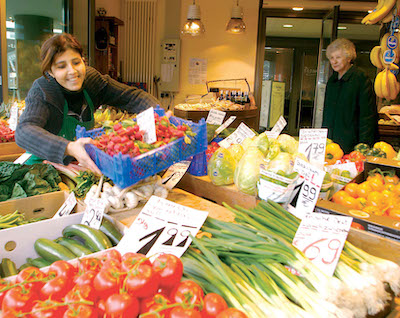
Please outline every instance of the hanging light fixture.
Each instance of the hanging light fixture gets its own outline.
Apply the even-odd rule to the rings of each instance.
[[[182,34],[187,34],[193,36],[197,36],[203,33],[204,33],[205,29],[200,19],[200,8],[199,6],[195,4],[195,0],[193,0],[193,4],[189,5],[187,17],[187,20],[182,29]]]
[[[233,34],[237,34],[244,33],[245,31],[246,26],[243,20],[243,14],[242,9],[239,5],[239,0],[237,0],[236,5],[233,6],[231,13],[231,18],[227,25],[226,30],[228,32]]]

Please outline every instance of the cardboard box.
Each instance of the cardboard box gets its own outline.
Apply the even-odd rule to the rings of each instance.
[[[3,230],[0,231],[0,252],[1,258],[10,258],[16,265],[18,267],[25,263],[27,258],[36,258],[40,256],[34,251],[34,242],[39,238],[46,238],[52,240],[62,236],[62,232],[65,227],[69,225],[81,223],[83,213],[76,213],[60,218],[46,220],[21,226]],[[118,228],[124,233],[126,227],[109,216],[105,215],[108,218],[115,222]]]
[[[400,242],[400,219],[398,219],[386,216],[379,216],[369,213],[349,208],[331,201],[319,200],[316,205],[315,210],[317,212],[332,214],[349,216],[353,217],[353,221],[357,223],[365,230],[387,238],[395,240]],[[368,158],[364,166],[364,171],[355,177],[352,182],[360,183],[366,180],[370,171],[376,168],[378,168],[384,171],[388,171],[395,170],[396,175],[400,177],[400,162],[384,158],[367,157]]]
[[[0,161],[13,161],[16,159],[25,152],[25,150],[21,148],[14,142],[7,142],[5,143],[0,143]]]

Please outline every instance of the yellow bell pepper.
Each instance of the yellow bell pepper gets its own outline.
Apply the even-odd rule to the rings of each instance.
[[[376,143],[375,143],[373,147],[382,150],[385,154],[386,152],[386,158],[391,159],[393,159],[397,154],[396,152],[391,145],[385,142],[381,141]]]
[[[337,160],[339,160],[343,157],[344,153],[339,144],[335,143],[331,143],[326,146],[325,159],[328,165],[335,164]]]

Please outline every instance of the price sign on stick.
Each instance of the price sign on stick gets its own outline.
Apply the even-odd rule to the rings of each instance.
[[[287,123],[283,116],[280,116],[280,117],[274,126],[271,130],[271,132],[275,132],[279,135],[285,127],[286,127]]]
[[[155,110],[151,107],[137,115],[137,122],[141,131],[142,129],[145,133],[143,137],[144,141],[145,142],[150,144],[155,142],[157,140],[155,124],[154,111]]]
[[[191,243],[190,235],[195,236],[207,217],[208,213],[183,206],[156,196],[152,196],[143,208],[117,246],[117,250],[123,254],[127,252],[133,252],[140,253],[151,256],[157,253],[171,253],[180,258]]]
[[[222,125],[215,130],[215,136],[222,132],[225,129],[232,123],[233,123],[236,118],[236,116],[230,116]]]
[[[251,138],[256,135],[255,134],[247,125],[242,122],[238,127],[233,133],[223,140],[219,142],[220,147],[228,148],[230,145],[235,144],[241,144],[247,137]]]
[[[299,147],[298,151],[306,156],[310,163],[319,166],[323,167],[325,160],[325,152],[328,129],[300,129],[299,136]]]
[[[208,114],[206,121],[207,124],[220,125],[221,125],[225,117],[226,114],[227,113],[222,111],[214,109],[211,109]]]
[[[18,123],[19,115],[19,108],[17,103],[15,102],[13,106],[12,106],[10,110],[9,127],[11,130],[15,131]]]
[[[107,202],[104,200],[100,198],[90,198],[83,215],[81,222],[81,224],[84,224],[96,229],[99,229],[104,215],[104,213],[107,207]]]
[[[53,217],[53,218],[57,218],[69,215],[72,211],[77,203],[77,201],[74,192],[73,193],[72,191],[66,200],[62,205],[57,212]]]
[[[314,213],[306,213],[300,224],[293,241],[293,245],[301,251],[317,266],[327,275],[332,276],[334,272],[350,228],[353,218],[345,216],[330,215],[322,213]]]
[[[179,182],[186,172],[189,167],[191,163],[191,161],[187,160],[183,160],[169,167],[167,171],[165,173],[162,178],[162,183],[170,190]]]

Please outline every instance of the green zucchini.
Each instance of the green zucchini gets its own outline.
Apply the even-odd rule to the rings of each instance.
[[[112,222],[107,219],[103,217],[102,224],[101,222],[100,230],[109,238],[113,245],[114,246],[118,244],[121,239],[122,239],[123,235],[116,226]]]
[[[86,246],[93,252],[104,250],[112,247],[112,243],[109,239],[102,231],[95,229],[83,224],[76,224],[72,225],[69,225],[63,229],[63,236],[69,238],[76,236],[80,238],[84,241]]]
[[[34,244],[34,248],[38,255],[42,257],[46,260],[52,263],[58,260],[69,260],[77,257],[68,249],[60,244],[54,242],[54,241],[44,238],[38,238]]]
[[[19,272],[26,268],[31,267],[32,267],[32,265],[28,263],[26,263],[22,264],[18,269],[18,273]]]
[[[27,263],[31,265],[32,266],[39,268],[45,267],[51,265],[51,262],[48,261],[41,257],[37,257],[39,258],[27,258]]]
[[[1,264],[1,272],[2,270],[3,277],[7,277],[17,275],[18,273],[17,267],[16,267],[15,263],[8,258],[3,258]]]
[[[92,253],[92,251],[86,247],[76,240],[69,238],[63,237],[58,238],[54,241],[59,244],[60,244],[68,249],[78,257],[81,257]]]

